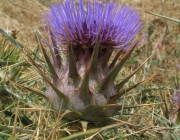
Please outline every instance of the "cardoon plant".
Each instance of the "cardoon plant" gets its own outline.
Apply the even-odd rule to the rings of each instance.
[[[64,117],[70,120],[84,120],[89,122],[98,123],[104,122],[109,117],[113,116],[122,108],[117,102],[121,96],[138,85],[147,80],[147,79],[133,86],[123,90],[123,85],[141,68],[146,61],[119,83],[115,84],[115,80],[122,67],[133,51],[135,47],[142,43],[143,36],[136,40],[132,41],[137,33],[139,32],[142,27],[139,15],[136,10],[124,5],[120,5],[114,2],[104,3],[100,3],[96,1],[88,2],[87,5],[82,0],[78,0],[76,4],[73,0],[67,0],[62,4],[51,5],[49,12],[43,14],[43,20],[45,24],[44,28],[48,33],[52,39],[52,43],[45,41],[50,47],[50,50],[52,58],[50,59],[47,54],[41,43],[40,44],[44,56],[49,68],[50,77],[46,76],[36,63],[32,61],[37,68],[39,73],[43,76],[47,83],[46,95],[52,103],[55,109],[59,111],[68,110],[68,112]],[[117,51],[116,55],[112,61],[109,60],[114,50]],[[61,54],[65,54],[65,62],[63,62]],[[123,54],[120,60],[118,59],[121,54]]]
[[[172,99],[171,97],[172,101],[176,107],[176,111],[175,109],[174,113],[177,113],[176,123],[179,124],[180,124],[180,87],[177,87],[177,89],[174,95],[173,97],[172,95]],[[179,86],[179,85],[178,84],[178,86]]]

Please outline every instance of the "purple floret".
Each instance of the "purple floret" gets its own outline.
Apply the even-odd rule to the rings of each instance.
[[[180,86],[175,93],[171,98],[172,102],[176,105],[177,109],[174,111],[177,112],[180,108]]]
[[[88,2],[87,7],[83,0],[79,0],[77,4],[72,0],[65,0],[64,4],[60,4],[58,3],[51,7],[50,11],[43,15],[43,20],[51,34],[52,38],[59,44],[68,44],[68,40],[70,39],[72,45],[76,47],[79,46],[93,47],[96,41],[99,33],[100,35],[100,47],[110,48],[115,47],[124,50],[128,49],[129,44],[142,27],[142,24],[140,20],[139,15],[136,10],[124,5],[120,6],[119,4],[114,2],[110,2],[106,4],[97,2],[96,0],[93,2]]]
[[[177,91],[175,95],[172,97],[172,101],[176,104],[180,104],[180,91]]]

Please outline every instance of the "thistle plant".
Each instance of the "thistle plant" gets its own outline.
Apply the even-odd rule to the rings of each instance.
[[[51,57],[50,59],[44,48],[39,38],[39,40],[42,51],[48,66],[50,75],[46,76],[42,69],[38,66],[36,62],[31,59],[33,64],[45,80],[47,84],[46,96],[52,103],[54,108],[59,111],[69,110],[67,114],[66,112],[65,118],[71,120],[82,120],[99,124],[105,121],[110,117],[114,116],[122,108],[118,103],[119,98],[127,92],[147,80],[142,81],[131,87],[124,89],[123,87],[126,83],[143,65],[147,60],[135,70],[127,76],[119,83],[115,83],[116,78],[121,69],[136,47],[143,43],[143,36],[137,39],[133,40],[142,27],[142,24],[139,15],[136,10],[124,5],[120,5],[114,2],[104,3],[100,3],[96,1],[88,2],[87,5],[81,0],[76,2],[67,0],[62,4],[58,3],[50,6],[49,12],[43,14],[42,18],[45,25],[44,27],[53,42],[45,41],[45,44],[49,46]],[[65,58],[65,62],[63,62],[62,53]],[[117,55],[113,57],[113,52]],[[109,61],[111,57],[113,60]],[[122,55],[120,59],[118,58]]]
[[[179,80],[180,79],[176,78],[174,83],[175,83],[176,90],[175,91],[171,98],[172,101],[176,108],[173,113],[176,117],[176,122],[179,126],[180,122],[180,87]]]

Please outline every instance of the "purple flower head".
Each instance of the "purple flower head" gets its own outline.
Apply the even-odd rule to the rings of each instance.
[[[139,15],[136,10],[124,5],[120,6],[119,4],[114,2],[110,2],[106,4],[97,2],[96,0],[87,3],[87,7],[82,0],[78,0],[77,3],[72,0],[65,0],[64,4],[60,4],[58,3],[53,6],[51,4],[51,8],[49,12],[43,15],[43,20],[51,34],[51,37],[55,40],[57,44],[68,44],[69,39],[72,45],[73,46],[78,47],[80,46],[93,47],[99,35],[99,42],[101,47],[106,48],[111,48],[115,47],[124,50],[128,49],[129,44],[142,27],[142,24],[140,20]]]
[[[180,71],[180,65],[177,65],[177,67]]]
[[[176,111],[180,110],[180,87],[179,87],[172,97],[171,99],[173,103],[177,106],[177,108],[175,112],[178,112]]]

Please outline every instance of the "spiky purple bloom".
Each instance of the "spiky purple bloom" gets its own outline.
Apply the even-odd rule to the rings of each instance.
[[[173,103],[177,106],[177,109],[174,111],[176,112],[180,110],[180,86],[175,93],[172,97],[173,98],[171,98]]]
[[[180,65],[177,65],[177,67],[180,71]]]
[[[114,82],[116,78],[124,65],[133,52],[135,48],[141,41],[142,37],[132,43],[131,42],[132,40],[142,27],[142,24],[140,20],[139,15],[136,11],[127,6],[121,6],[117,3],[111,2],[106,4],[100,3],[95,0],[91,3],[84,4],[83,0],[77,0],[77,4],[72,0],[65,0],[64,4],[57,4],[51,7],[50,11],[43,16],[44,23],[46,24],[45,29],[47,29],[52,41],[52,46],[49,42],[50,52],[52,64],[48,55],[42,45],[40,45],[48,66],[51,80],[46,78],[45,74],[41,74],[46,80],[47,84],[46,97],[49,98],[56,110],[67,110],[71,111],[64,117],[71,120],[84,120],[99,123],[105,121],[105,118],[113,116],[122,108],[117,103],[120,97],[143,82],[143,81],[127,89],[123,88],[126,82],[142,67],[145,62],[118,83]],[[116,47],[120,49],[111,62],[110,60],[111,56]],[[61,45],[64,44],[66,48],[65,52],[61,53],[57,45]],[[62,53],[65,57],[66,61],[62,61]],[[124,53],[121,51],[123,50],[127,51]]]
[[[100,3],[95,0],[91,3],[89,1],[86,8],[83,0],[79,0],[77,4],[72,0],[65,0],[64,4],[60,4],[58,3],[53,6],[51,4],[51,9],[48,13],[44,14],[43,18],[44,22],[48,28],[51,32],[51,37],[55,40],[57,44],[68,44],[68,37],[70,39],[72,46],[77,47],[83,46],[88,47],[93,47],[96,41],[99,33],[100,37],[99,39],[101,47],[110,48],[114,47],[118,48],[122,50],[127,50],[129,45],[129,44],[142,27],[142,24],[140,20],[139,15],[136,10],[124,5],[120,6],[119,4],[114,2],[110,2],[106,4]]]

